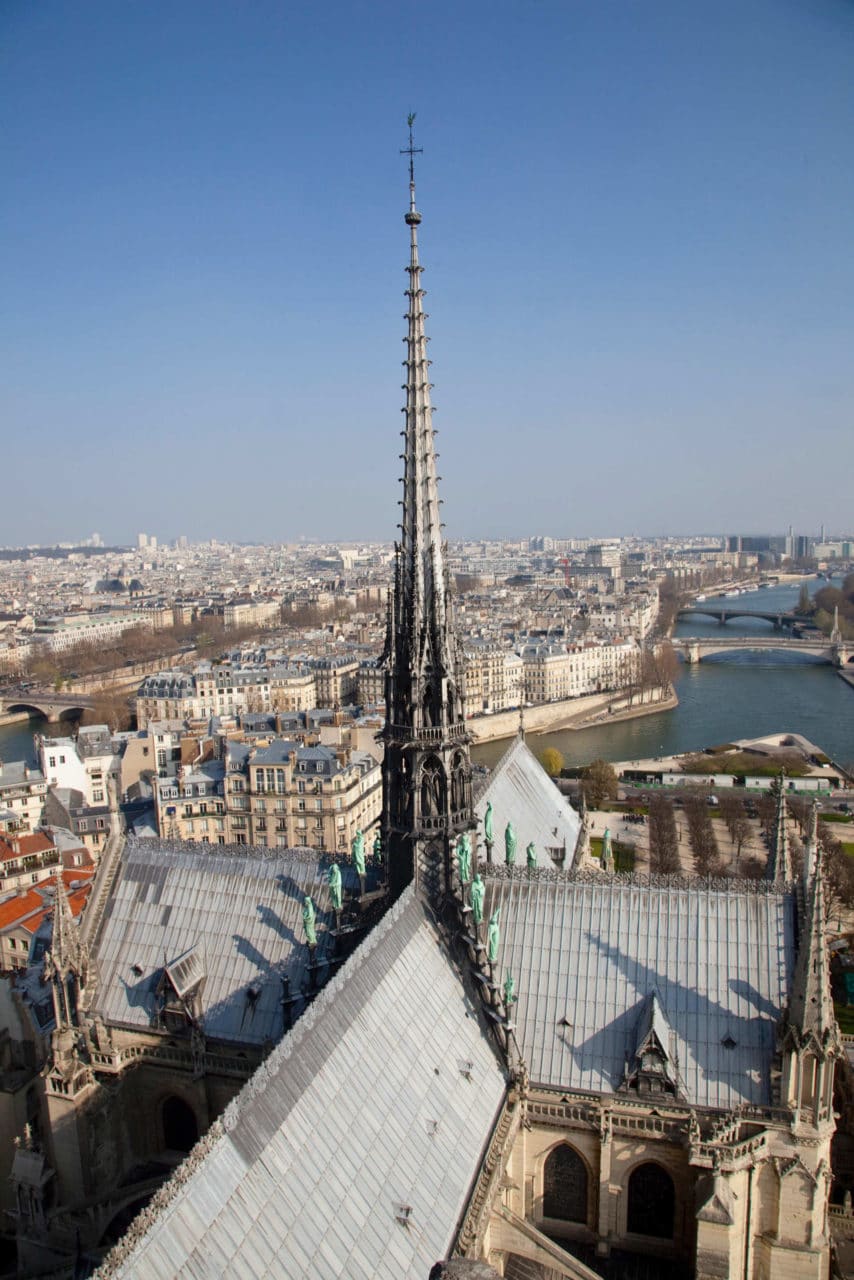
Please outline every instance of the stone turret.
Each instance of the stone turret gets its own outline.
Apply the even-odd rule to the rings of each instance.
[[[78,1025],[78,1006],[80,993],[85,987],[88,979],[89,965],[88,949],[73,918],[60,866],[55,877],[55,900],[50,947],[45,956],[44,978],[52,984],[56,1028],[58,1032]]]
[[[792,856],[788,838],[787,813],[785,790],[785,771],[783,771],[774,786],[777,802],[774,828],[771,847],[766,870],[766,878],[772,881],[788,882],[794,879]]]

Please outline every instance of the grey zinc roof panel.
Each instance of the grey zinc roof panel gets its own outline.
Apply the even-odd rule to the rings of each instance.
[[[426,1277],[435,1261],[447,1255],[504,1096],[506,1080],[474,1006],[423,906],[410,889],[403,896],[274,1051],[224,1115],[223,1120],[156,1199],[156,1223],[138,1242],[124,1244],[108,1261],[102,1274],[151,1280],[274,1277],[278,1280],[396,1280]],[[412,1206],[408,1227],[395,1221],[396,1204]],[[473,1063],[471,1081],[456,1068],[458,1058]]]
[[[498,877],[487,880],[487,911],[501,904],[501,939],[497,969],[513,973],[519,999],[514,1011],[518,1041],[533,1082],[606,1094],[621,1085],[627,1054],[633,1053],[647,995],[656,988],[669,1028],[679,1074],[692,1104],[726,1109],[739,1103],[768,1104],[775,1029],[789,990],[795,955],[793,899],[784,893],[710,889],[704,886],[660,886],[627,877],[594,879],[535,876],[530,879]],[[730,1050],[721,1043],[729,1035],[737,1043]]]
[[[504,860],[504,831],[508,820],[513,822],[518,842],[517,861],[525,862],[525,847],[533,839],[539,866],[552,866],[547,849],[565,847],[567,868],[572,863],[581,823],[579,816],[546,773],[531,752],[523,738],[517,737],[494,769],[487,785],[477,799],[475,809],[478,825],[482,829],[487,802],[492,802],[495,837],[495,860]]]
[[[311,894],[317,911],[318,961],[326,957],[333,918],[326,880],[329,861],[307,853],[270,851],[267,857],[256,851],[224,855],[173,849],[168,842],[128,840],[112,891],[96,956],[99,982],[93,1006],[105,1019],[126,1025],[148,1027],[155,1009],[155,990],[164,965],[194,948],[193,970],[204,971],[205,979],[201,1000],[205,1033],[211,1038],[262,1043],[282,1035],[281,977],[288,975],[292,995],[298,994],[306,976],[308,958],[302,923],[303,896]],[[348,863],[341,866],[345,889],[356,889],[358,880]],[[259,992],[253,1003],[247,996],[250,986]]]

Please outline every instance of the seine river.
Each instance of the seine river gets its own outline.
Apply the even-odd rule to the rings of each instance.
[[[567,764],[585,763],[597,757],[613,760],[640,758],[693,750],[735,739],[784,732],[800,732],[839,763],[854,761],[854,691],[829,667],[789,653],[737,652],[681,668],[676,687],[680,705],[673,710],[601,727],[539,735],[532,742],[536,748],[552,744],[562,752]],[[33,758],[32,734],[43,722],[0,727],[0,759]],[[753,591],[739,600],[745,608],[764,611],[789,610],[798,601],[799,585]],[[692,617],[677,625],[675,636],[718,636],[722,630],[716,622]],[[723,630],[726,635],[771,634],[771,625],[758,619],[730,621]],[[490,766],[502,755],[507,742],[494,742],[475,749],[474,756]],[[808,581],[812,591],[824,584],[814,579]],[[709,599],[713,607],[724,602]]]

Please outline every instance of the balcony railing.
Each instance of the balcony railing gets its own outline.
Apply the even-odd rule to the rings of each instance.
[[[452,811],[450,815],[421,815],[420,824],[425,831],[433,831],[437,832],[454,829],[459,826],[461,828],[467,826],[470,821],[470,816],[467,811]]]
[[[441,726],[423,727],[418,729],[408,726],[392,724],[388,726],[391,737],[414,742],[440,744],[445,741],[455,742],[466,740],[467,732],[465,725],[461,723],[456,723],[445,727]]]

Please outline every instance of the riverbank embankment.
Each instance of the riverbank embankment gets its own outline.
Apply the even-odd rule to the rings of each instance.
[[[8,712],[0,713],[0,727],[8,726],[27,721],[30,719],[30,712],[22,711],[24,712]]]
[[[522,713],[522,722],[526,733],[539,734],[589,728],[593,726],[650,715],[676,707],[679,703],[676,694],[671,690],[667,695],[631,704],[625,694],[603,693],[525,707]],[[520,713],[517,709],[471,718],[466,724],[475,745],[512,737],[519,729]]]

